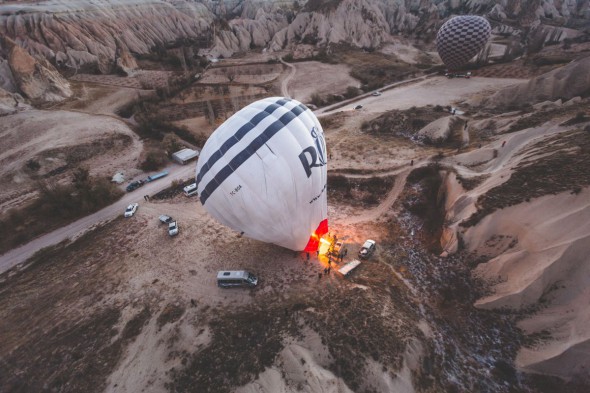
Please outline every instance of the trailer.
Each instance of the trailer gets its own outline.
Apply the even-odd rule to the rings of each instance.
[[[145,182],[150,182],[159,179],[168,175],[168,171],[164,171],[153,175],[148,176],[145,180]]]
[[[361,263],[361,261],[359,260],[354,260],[352,261],[347,263],[337,271],[345,276],[346,276],[353,270],[358,267]]]
[[[182,165],[184,165],[199,156],[199,152],[198,151],[187,148],[186,148],[172,154],[172,160]]]

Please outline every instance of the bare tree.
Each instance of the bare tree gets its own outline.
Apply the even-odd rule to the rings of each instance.
[[[221,109],[224,119],[227,119],[228,115],[228,113],[226,109],[225,100],[224,98],[221,98],[220,103]]]
[[[206,101],[208,112],[208,117],[209,123],[210,125],[214,125],[215,121],[215,114],[212,106],[210,101],[208,100]]]

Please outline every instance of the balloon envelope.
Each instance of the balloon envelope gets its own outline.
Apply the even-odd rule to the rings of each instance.
[[[465,16],[457,16],[450,19],[442,25],[437,34],[436,42],[437,50],[442,60],[449,69],[456,69],[465,64],[479,52],[486,44],[491,34],[491,27],[488,21],[483,17],[471,15]]]
[[[254,102],[237,112],[226,121],[210,136],[200,154],[196,170],[198,191],[204,208],[221,223],[251,238],[276,244],[294,250],[314,251],[318,249],[319,238],[328,231],[327,214],[327,165],[326,149],[322,127],[314,114],[300,102],[288,98],[274,97]]]

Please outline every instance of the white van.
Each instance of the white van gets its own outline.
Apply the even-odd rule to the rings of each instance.
[[[189,185],[184,187],[183,189],[186,196],[189,197],[197,194],[197,187],[196,183],[193,183]]]
[[[217,285],[222,288],[240,287],[242,286],[251,287],[255,287],[258,282],[258,278],[253,274],[243,270],[241,271],[219,271],[217,275]]]

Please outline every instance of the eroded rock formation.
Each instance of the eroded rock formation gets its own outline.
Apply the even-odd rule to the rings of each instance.
[[[489,98],[486,102],[487,107],[501,108],[518,107],[530,104],[535,104],[544,101],[553,101],[558,99],[567,100],[574,98],[574,97],[587,95],[590,90],[590,57],[586,57],[554,70],[525,82],[509,87],[498,92]]]
[[[0,89],[0,117],[8,115],[13,114],[21,110],[29,109],[31,107],[26,104],[22,96],[16,93],[11,93],[1,88]]]
[[[169,1],[163,0],[99,1],[79,0],[59,3],[43,2],[32,4],[17,3],[0,5],[0,33],[6,35],[34,56],[43,57],[59,67],[92,70],[107,74],[117,68],[128,71],[133,70],[133,63],[118,53],[137,55],[150,53],[155,48],[182,42],[192,42],[202,48],[209,48],[211,56],[226,56],[255,47],[269,47],[276,50],[298,43],[309,43],[321,45],[344,42],[358,47],[375,48],[392,40],[392,35],[409,35],[431,41],[442,22],[451,15],[469,13],[486,15],[492,22],[496,35],[515,36],[534,33],[542,40],[561,40],[575,35],[588,26],[590,18],[589,1],[524,0],[516,1],[447,0],[438,2],[406,0],[344,0],[339,2],[324,0],[311,0],[304,3],[292,0],[261,1],[257,0],[197,1],[185,0]],[[544,21],[551,21],[550,26],[541,26]]]
[[[1,79],[2,83],[1,87],[11,92],[19,92],[27,98],[34,102],[48,102],[60,101],[72,95],[69,83],[60,74],[45,58],[41,57],[37,59],[32,56],[25,50],[10,39],[4,36],[0,36],[0,42],[1,46],[0,53],[3,58],[1,67],[2,75]]]

